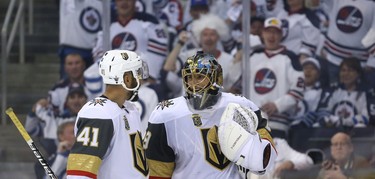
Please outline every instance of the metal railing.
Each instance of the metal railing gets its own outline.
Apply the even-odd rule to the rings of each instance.
[[[6,119],[5,111],[7,107],[7,67],[9,54],[13,45],[14,40],[17,30],[19,30],[19,63],[22,64],[25,62],[25,34],[24,19],[25,11],[24,13],[25,0],[11,0],[7,9],[5,18],[4,23],[1,30],[1,66],[2,75],[1,73],[2,81],[1,86],[2,90],[1,97],[2,95],[1,102],[1,124],[5,125],[7,120]],[[28,12],[29,34],[33,34],[33,0],[28,0]],[[14,13],[14,9],[17,5],[16,14],[13,21],[11,21]],[[11,24],[12,26],[8,37],[8,29]]]

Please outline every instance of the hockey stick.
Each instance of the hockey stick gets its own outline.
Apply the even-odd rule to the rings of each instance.
[[[6,111],[6,113],[11,119],[24,139],[27,143],[42,166],[46,172],[47,175],[52,179],[57,179],[56,175],[54,173],[42,155],[36,146],[28,133],[13,111],[13,109],[12,108],[8,108]]]

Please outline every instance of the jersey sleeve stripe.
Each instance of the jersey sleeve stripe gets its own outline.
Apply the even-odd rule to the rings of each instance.
[[[168,45],[166,43],[162,43],[158,41],[153,39],[149,39],[149,43],[152,44],[154,44],[165,47]]]
[[[89,173],[96,176],[102,161],[99,157],[90,155],[82,154],[77,154],[71,153],[68,158],[67,171],[79,171],[83,173],[83,174],[88,173]]]
[[[87,172],[76,170],[67,170],[67,175],[83,176],[95,179],[97,178],[97,175]]]
[[[164,162],[148,159],[147,161],[149,165],[150,169],[150,178],[154,177],[159,178],[171,178],[172,175],[174,170],[175,164],[174,162]]]
[[[262,128],[258,130],[257,131],[260,136],[260,138],[265,140],[269,141],[274,149],[276,149],[274,144],[273,139],[270,134],[265,128]]]

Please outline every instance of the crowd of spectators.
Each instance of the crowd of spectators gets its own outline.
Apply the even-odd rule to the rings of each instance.
[[[181,68],[187,57],[199,50],[212,54],[223,67],[223,91],[242,94],[242,73],[250,73],[250,99],[258,105],[270,121],[270,126],[276,138],[276,148],[280,148],[279,167],[275,169],[273,176],[281,176],[283,170],[308,170],[321,164],[325,159],[318,177],[325,178],[353,177],[351,172],[345,172],[347,168],[354,169],[357,165],[346,166],[347,158],[343,162],[338,157],[337,148],[347,148],[347,156],[352,157],[355,148],[350,135],[342,133],[319,136],[327,141],[331,140],[330,154],[323,146],[318,146],[321,156],[294,147],[290,140],[306,131],[300,129],[318,130],[323,128],[338,131],[350,131],[363,128],[372,129],[375,125],[375,2],[368,0],[251,0],[251,7],[242,7],[242,0],[164,0],[154,1],[138,0],[115,0],[111,2],[111,18],[109,39],[103,39],[102,25],[102,0],[60,0],[60,48],[58,54],[61,60],[61,78],[51,90],[46,98],[38,101],[28,115],[26,128],[33,137],[39,137],[48,155],[56,157],[65,152],[61,147],[61,125],[74,120],[80,107],[87,101],[101,94],[105,89],[99,74],[97,61],[104,53],[103,40],[110,40],[110,49],[123,49],[137,52],[148,65],[151,77],[143,81],[139,94],[140,99],[136,104],[142,115],[143,129],[147,127],[148,116],[158,102],[182,95]],[[251,50],[249,71],[242,72],[242,42],[246,40],[250,41]],[[241,16],[243,10],[251,10],[250,32],[242,32]],[[374,167],[374,152],[362,159],[369,163],[365,167]],[[374,129],[372,132],[361,137],[374,137]],[[242,39],[242,33],[249,33],[248,39]],[[283,150],[293,153],[289,155],[280,154]],[[300,136],[300,140],[309,140]]]

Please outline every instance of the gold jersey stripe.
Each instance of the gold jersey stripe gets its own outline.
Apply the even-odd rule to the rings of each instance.
[[[272,145],[273,147],[275,146],[273,140],[273,139],[270,134],[265,128],[260,128],[262,129],[258,129],[257,131],[260,136],[260,138],[268,140]]]
[[[67,166],[67,170],[76,170],[88,172],[92,173],[96,175],[98,171],[102,161],[99,157],[91,155],[83,154],[72,154],[72,152],[69,156]]]
[[[150,176],[163,177],[165,177],[170,178],[172,175],[174,170],[175,164],[174,162],[164,162],[148,159],[147,160],[149,166],[150,172]]]

